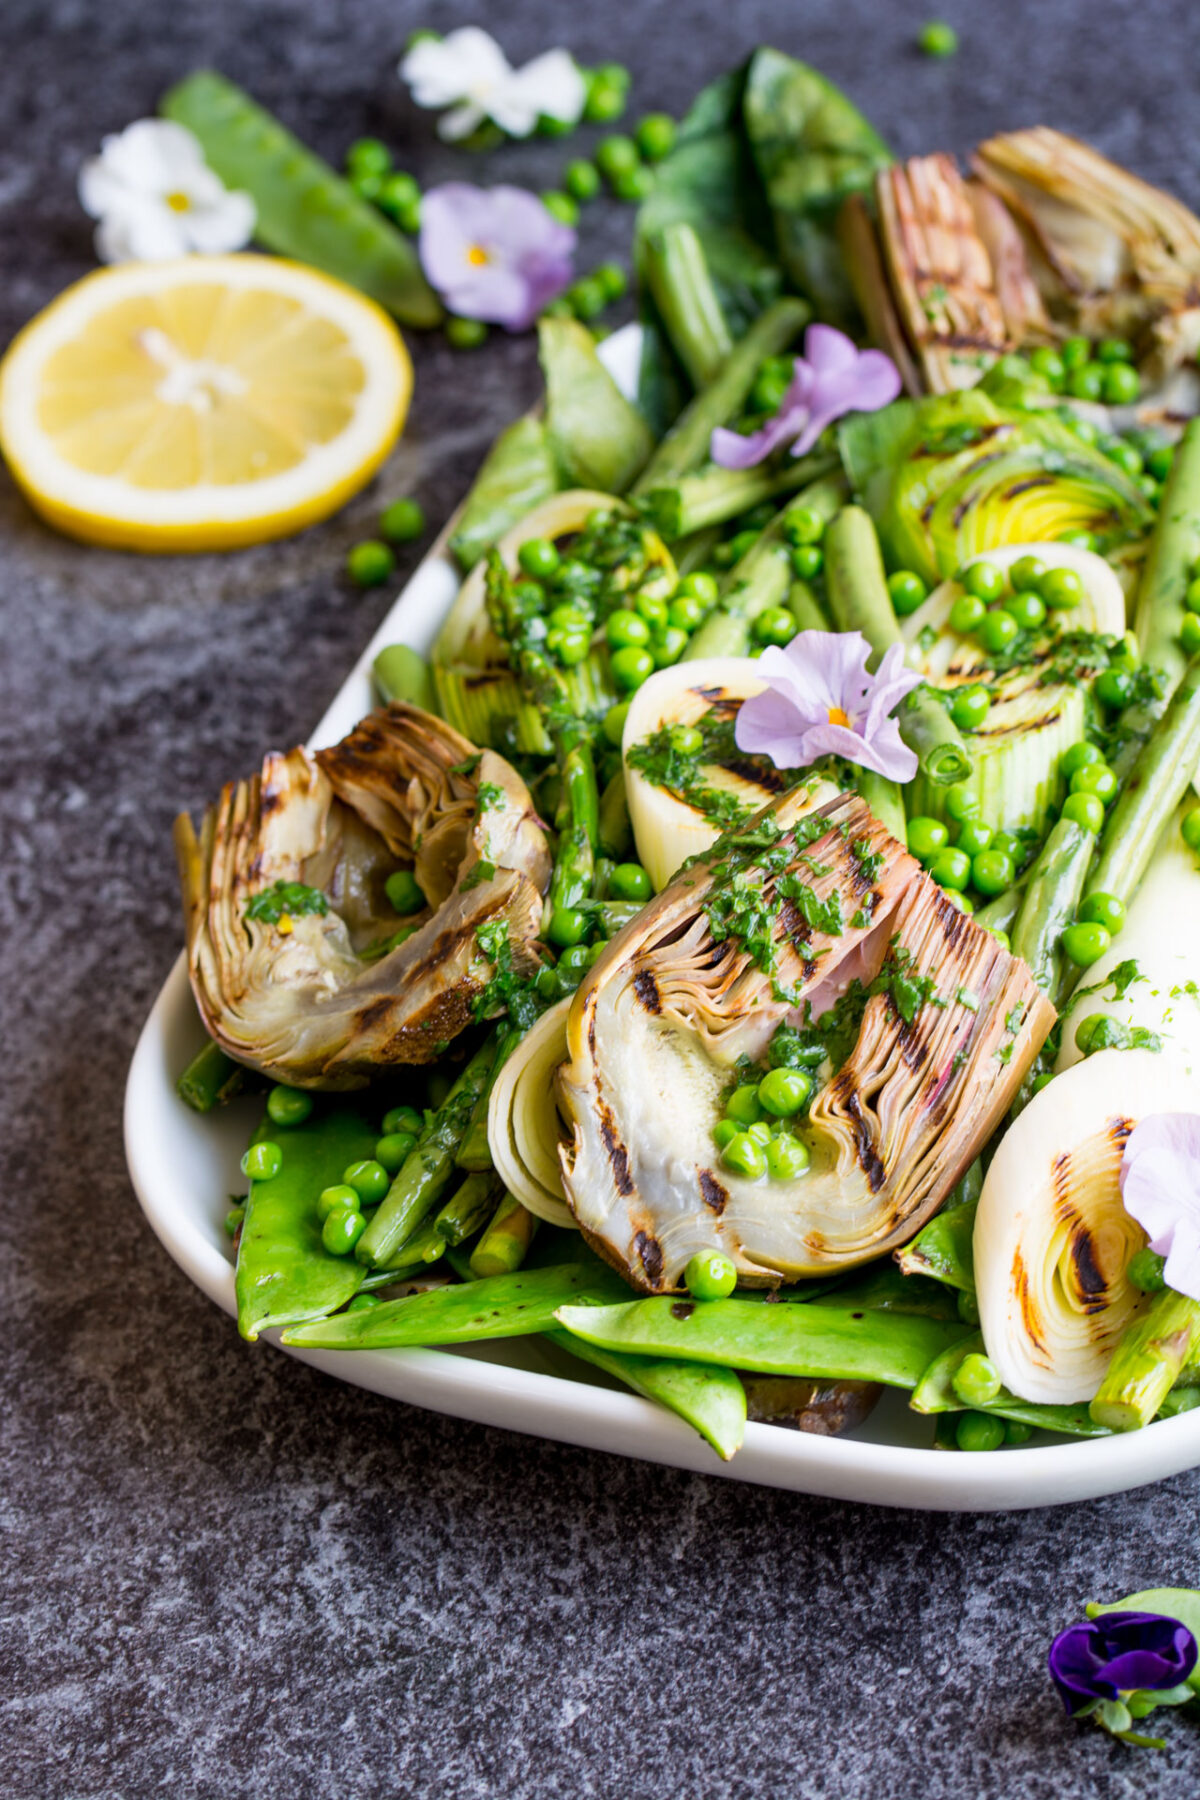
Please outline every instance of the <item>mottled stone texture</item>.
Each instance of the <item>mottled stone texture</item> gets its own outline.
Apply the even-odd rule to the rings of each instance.
[[[378,497],[416,490],[435,521],[451,507],[495,430],[536,392],[527,339],[465,357],[421,344],[413,423],[377,486],[333,522],[289,544],[220,558],[144,560],[78,548],[41,528],[0,476],[4,545],[0,816],[2,831],[4,1349],[1,1789],[15,1800],[402,1796],[803,1797],[959,1800],[1194,1795],[1200,1777],[1197,1729],[1174,1720],[1163,1756],[1131,1752],[1065,1724],[1042,1671],[1047,1638],[1090,1596],[1197,1579],[1197,1476],[1057,1513],[974,1518],[892,1514],[745,1488],[501,1434],[389,1404],[246,1345],[168,1260],[140,1218],[124,1171],[120,1127],[122,1084],[137,1030],[179,941],[169,820],[316,720],[388,602],[349,593],[339,573],[344,549],[370,527]],[[964,47],[950,64],[924,62],[909,48],[923,5],[669,0],[584,9],[527,0],[498,9],[381,0],[5,1],[0,28],[0,341],[90,264],[89,230],[72,196],[79,161],[189,67],[210,61],[246,83],[333,159],[361,131],[381,131],[425,181],[463,166],[405,106],[392,66],[409,29],[486,17],[518,57],[565,38],[586,62],[618,55],[638,68],[637,105],[680,109],[696,86],[764,38],[809,57],[851,90],[899,150],[967,145],[993,128],[1045,119],[1088,134],[1121,159],[1200,202],[1196,88],[1200,14],[1184,0],[1009,0],[1004,6],[946,0]],[[545,143],[506,150],[486,173],[551,186],[565,151]],[[586,216],[587,259],[622,251],[630,214],[605,202]]]

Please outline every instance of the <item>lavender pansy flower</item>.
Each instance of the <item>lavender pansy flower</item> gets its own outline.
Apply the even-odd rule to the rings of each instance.
[[[1195,1637],[1181,1621],[1149,1612],[1105,1612],[1092,1621],[1073,1624],[1055,1638],[1048,1655],[1049,1672],[1069,1714],[1073,1715],[1097,1701],[1114,1700],[1134,1690],[1165,1692],[1181,1685],[1195,1668],[1199,1654]]]
[[[786,648],[768,648],[755,667],[766,683],[765,690],[742,703],[735,729],[735,740],[742,751],[764,755],[779,768],[799,768],[831,753],[893,780],[910,781],[917,769],[916,755],[903,743],[893,712],[900,701],[921,684],[922,677],[904,667],[902,646],[890,646],[873,675],[866,668],[871,649],[862,633],[832,633],[812,630],[799,633]]]
[[[883,352],[871,349],[860,352],[848,336],[829,326],[814,323],[806,332],[803,358],[796,358],[793,377],[776,414],[762,429],[747,436],[721,427],[713,430],[710,451],[713,462],[730,469],[756,465],[785,443],[790,443],[792,456],[801,456],[812,446],[831,422],[851,411],[874,411],[892,402],[901,392],[901,380],[894,362]]]
[[[531,325],[548,302],[560,295],[571,279],[576,232],[554,219],[534,194],[506,184],[485,190],[463,183],[448,183],[428,191],[422,199],[419,251],[424,273],[451,310],[461,316],[499,324],[517,332]]]
[[[1200,1114],[1164,1113],[1145,1117],[1135,1127],[1126,1144],[1120,1170],[1121,1195],[1126,1210],[1146,1231],[1152,1250],[1167,1258],[1163,1274],[1168,1287],[1200,1301]]]

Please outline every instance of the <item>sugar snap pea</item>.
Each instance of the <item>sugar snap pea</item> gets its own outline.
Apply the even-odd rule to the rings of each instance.
[[[622,1354],[600,1348],[562,1329],[545,1333],[552,1345],[610,1374],[637,1393],[668,1408],[689,1423],[726,1461],[732,1458],[743,1442],[747,1409],[746,1390],[734,1370],[717,1366],[704,1367],[683,1361]]]

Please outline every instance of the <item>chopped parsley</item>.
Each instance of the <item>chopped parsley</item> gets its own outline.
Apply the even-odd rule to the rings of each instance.
[[[493,974],[473,1003],[474,1017],[479,1021],[504,1011],[521,1031],[527,1030],[536,1022],[542,1011],[532,981],[521,978],[514,969],[507,920],[488,921],[476,928],[476,942],[481,952],[493,966]]]
[[[768,759],[740,751],[735,740],[736,716],[721,714],[715,706],[694,726],[702,741],[696,750],[680,749],[678,729],[667,724],[631,748],[625,760],[652,785],[659,787],[722,828],[735,827],[750,817],[755,808],[730,790],[715,787],[703,776],[705,767],[737,767],[751,779],[760,770],[764,787],[777,785],[781,774]],[[794,785],[804,778],[805,770],[783,771],[785,785]]]
[[[779,897],[789,901],[801,915],[809,927],[829,936],[839,936],[845,930],[839,895],[836,889],[824,901],[796,874],[784,874],[776,882],[776,892]]]
[[[296,882],[289,882],[281,879],[260,891],[249,900],[244,909],[244,916],[247,920],[276,925],[284,916],[325,915],[329,912],[328,898],[322,890]]]
[[[499,784],[488,782],[482,782],[477,789],[476,802],[477,811],[481,814],[504,805],[506,796],[504,790]]]
[[[869,991],[871,995],[884,994],[905,1024],[911,1024],[925,1005],[945,1007],[947,1001],[937,996],[935,979],[916,970],[913,952],[901,943],[891,946],[878,975],[871,984]]]
[[[850,851],[859,864],[864,880],[874,883],[877,879],[885,860],[883,852],[871,850],[870,841],[867,837],[859,837],[850,842]]]
[[[1162,1038],[1156,1033],[1144,1027],[1126,1024],[1109,1016],[1100,1016],[1081,1047],[1084,1058],[1106,1049],[1126,1050],[1143,1049],[1160,1054],[1164,1048]]]

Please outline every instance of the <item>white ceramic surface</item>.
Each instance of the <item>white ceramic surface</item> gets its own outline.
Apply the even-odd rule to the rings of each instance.
[[[749,1424],[743,1449],[726,1465],[682,1421],[534,1340],[515,1339],[462,1351],[288,1352],[343,1381],[454,1416],[681,1468],[845,1500],[937,1510],[1006,1510],[1075,1501],[1132,1488],[1200,1464],[1200,1409],[1127,1436],[1083,1442],[1047,1441],[992,1453],[952,1454],[931,1449],[932,1421],[910,1413],[901,1396],[888,1396],[862,1429],[843,1438],[820,1438],[774,1426]],[[143,1210],[164,1247],[190,1278],[232,1317],[236,1313],[232,1261],[223,1223],[229,1193],[243,1185],[237,1164],[257,1113],[240,1102],[207,1119],[193,1113],[176,1097],[174,1079],[204,1040],[180,956],[161,990],[136,1048],[126,1091],[125,1138],[129,1169]],[[310,741],[315,747],[337,741],[372,706],[370,667],[377,650],[398,640],[426,652],[457,589],[457,574],[439,544],[421,564],[354,668]],[[246,1355],[275,1354],[263,1343]]]

